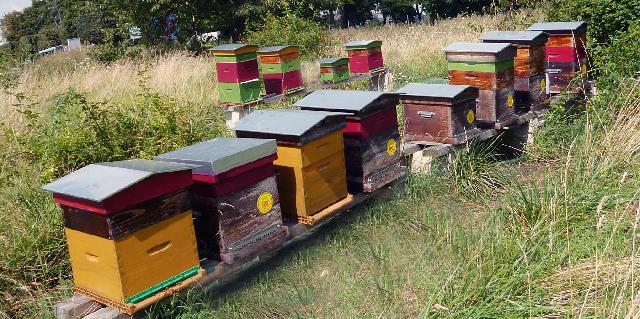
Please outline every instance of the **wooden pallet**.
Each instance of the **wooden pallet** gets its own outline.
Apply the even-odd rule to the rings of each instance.
[[[239,103],[227,102],[219,104],[220,105],[217,106],[225,111],[236,110],[240,108],[240,109],[248,107],[258,107],[256,106],[263,102],[262,98],[256,100],[248,102],[243,103]]]
[[[518,120],[518,115],[514,114],[512,114],[506,118],[496,122],[494,125],[494,129],[499,130],[501,130],[508,129],[509,125],[517,124]]]
[[[203,270],[200,276],[192,277],[136,304],[130,305],[118,305],[98,296],[93,296],[90,292],[80,291],[72,297],[54,306],[54,314],[57,319],[73,319],[77,318],[92,319],[102,318],[107,319],[129,319],[133,313],[137,313],[155,303],[165,300],[169,297],[184,292],[191,288],[217,286],[233,281],[248,270],[274,257],[281,251],[307,238],[316,232],[318,228],[328,223],[335,217],[372,198],[383,196],[391,191],[391,187],[389,186],[377,190],[373,192],[354,195],[350,194],[345,198],[316,214],[311,223],[307,224],[294,221],[286,221],[284,226],[287,230],[287,240],[279,246],[264,252],[242,263],[229,264],[218,261],[206,260],[201,263]],[[398,180],[393,182],[402,184],[403,180]]]

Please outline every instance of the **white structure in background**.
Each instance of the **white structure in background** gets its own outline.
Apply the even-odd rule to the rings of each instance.
[[[213,41],[219,40],[219,39],[221,35],[221,31],[216,31],[212,32],[204,33],[197,37],[200,42],[205,43]]]
[[[129,27],[129,31],[130,39],[133,40],[137,40],[142,38],[141,28],[140,30],[140,28],[136,26],[131,26],[133,27]]]
[[[69,38],[71,39],[67,39],[67,47],[66,49],[67,51],[71,51],[82,48],[81,47],[81,43],[80,38]]]

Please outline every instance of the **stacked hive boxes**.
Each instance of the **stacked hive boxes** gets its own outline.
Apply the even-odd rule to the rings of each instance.
[[[548,34],[548,39],[546,45],[547,77],[548,93],[559,93],[562,89],[566,88],[573,79],[579,76],[585,81],[587,75],[586,30],[587,26],[585,22],[550,22],[548,23],[537,23],[528,28],[531,31],[542,31]]]
[[[349,69],[349,58],[326,58],[318,60],[320,67],[320,80],[324,83],[335,83],[347,80],[350,78]]]
[[[419,141],[452,144],[458,144],[467,140],[479,131],[474,126],[476,115],[476,101],[478,97],[478,88],[466,85],[424,84],[410,83],[396,92],[400,94],[400,101],[403,106],[404,122],[403,137],[405,141]]]
[[[546,35],[540,31],[509,31],[507,32],[490,32],[484,35],[481,40],[487,43],[510,43],[517,47],[514,72],[514,83],[516,110],[525,111],[534,110],[546,107],[549,102],[546,93],[545,62],[545,49]]]
[[[344,146],[342,130],[345,126],[344,114],[295,110],[258,110],[239,121],[235,127],[236,137],[273,138],[277,140],[277,149],[278,159],[274,162],[278,175],[278,187],[283,215],[303,220],[345,197],[347,193],[345,169]]]
[[[303,88],[302,74],[300,68],[300,48],[297,46],[275,46],[262,48],[257,51],[260,60],[260,64],[264,82],[266,94],[282,94],[290,91],[294,91]]]
[[[219,101],[223,103],[241,104],[253,102],[259,100],[261,95],[261,89],[256,52],[258,47],[253,45],[237,44],[224,44],[210,50],[215,56],[218,83]]]
[[[349,58],[349,67],[351,74],[369,74],[383,69],[384,63],[381,48],[382,42],[377,40],[373,41],[354,41],[346,44],[346,48]]]
[[[514,112],[514,60],[516,49],[507,43],[454,43],[445,48],[448,64],[449,84],[460,85],[469,85],[479,88],[479,96],[477,110],[477,116],[478,120],[495,123],[496,127],[512,123],[516,120]]]
[[[65,228],[75,286],[78,291],[108,305],[127,312],[128,304],[135,304],[151,296],[166,287],[191,277],[202,275],[199,262],[189,200],[185,190],[191,183],[191,165],[142,160],[133,160],[120,162],[92,164],[42,187],[54,193],[54,201],[60,205],[64,212]]]
[[[255,139],[216,138],[212,140],[196,144],[157,156],[157,160],[186,163],[197,165],[193,170],[194,184],[191,189],[196,217],[197,238],[201,247],[207,247],[201,257],[214,258],[219,254],[223,262],[232,263],[254,257],[257,253],[281,243],[286,236],[286,231],[283,227],[273,161],[277,158],[275,140]]]
[[[346,113],[347,124],[343,130],[345,147],[348,188],[350,193],[371,192],[385,185],[403,175],[404,171],[400,163],[400,139],[398,129],[396,109],[398,102],[398,94],[367,91],[319,90],[309,94],[294,105],[304,110],[322,111]]]

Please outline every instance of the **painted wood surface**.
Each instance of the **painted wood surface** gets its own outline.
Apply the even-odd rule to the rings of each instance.
[[[509,69],[504,71],[496,73],[490,72],[461,71],[453,70],[448,70],[449,78],[449,84],[460,85],[468,85],[476,87],[486,90],[495,90],[514,86],[513,85],[514,77],[513,69]]]
[[[537,74],[544,73],[545,67],[545,59],[546,59],[544,46],[534,46],[536,47],[518,48],[516,57],[514,61],[514,75],[517,77],[526,77]]]
[[[213,59],[217,62],[239,62],[251,60],[255,60],[258,58],[256,52],[249,52],[238,55],[215,55]]]
[[[350,193],[355,194],[364,191],[364,184],[373,180],[372,176],[376,175],[398,162],[401,154],[399,149],[400,143],[400,137],[396,127],[382,134],[368,138],[345,138],[345,156],[347,177],[350,187],[348,188]]]
[[[484,72],[491,72],[495,73],[511,69],[513,69],[514,65],[514,60],[504,60],[506,61],[494,62],[487,62],[465,61],[449,61],[447,64],[449,70],[469,71]]]
[[[375,54],[380,53],[382,52],[380,47],[373,47],[375,48],[364,49],[360,49],[348,50],[347,52],[349,57],[358,56],[367,56]]]
[[[261,83],[257,78],[256,80],[240,83],[218,83],[217,85],[219,94],[218,98],[220,102],[241,103],[245,103],[257,100],[259,100],[261,95]]]
[[[586,33],[580,33],[578,34],[549,34],[546,45],[548,47],[565,47],[582,48],[582,49],[586,48]]]
[[[498,122],[502,121],[514,115],[515,100],[513,86],[508,87],[497,90],[480,90],[479,93],[477,112],[478,120]]]
[[[403,137],[404,141],[422,141],[440,143],[448,141],[457,136],[473,129],[476,118],[476,103],[475,99],[460,102],[453,104],[432,99],[409,97],[410,98],[401,100],[404,111],[404,129]]]
[[[367,73],[373,70],[381,68],[384,66],[382,52],[378,52],[370,55],[364,56],[350,56],[349,61],[349,68],[351,73]]]
[[[220,248],[221,259],[229,264],[252,256],[246,253],[245,249],[255,252],[254,246],[261,246],[264,239],[269,237],[270,233],[282,225],[282,217],[276,180],[276,176],[271,176],[249,187],[218,199],[218,203]]]
[[[342,133],[341,131],[334,131],[299,147],[297,146],[290,146],[278,145],[278,159],[274,161],[274,165],[302,168],[322,160],[344,149],[344,145]]]
[[[302,77],[302,73],[299,69],[284,73],[280,73],[264,74],[263,79],[266,94],[281,94],[286,91],[289,90],[302,87],[304,86]]]
[[[217,78],[218,82],[227,83],[237,83],[249,81],[254,80],[259,78],[259,70],[257,61],[257,59],[250,60],[234,63],[232,62],[216,63]]]
[[[522,78],[520,77],[516,77],[514,88],[514,95],[516,103],[516,110],[521,111],[537,110],[548,106],[549,102],[546,92],[546,77],[544,73]]]
[[[92,292],[118,303],[125,303],[126,299],[185,271],[199,265],[191,210],[140,230],[117,240],[111,240],[65,228],[75,286]]]
[[[352,116],[347,116],[347,124],[343,130],[344,136],[347,137],[366,138],[371,137],[389,130],[389,129],[398,127],[396,107],[396,103],[395,102],[388,104],[383,101],[382,108],[375,113],[367,115],[361,118]],[[384,107],[385,104],[389,106]]]
[[[300,60],[294,60],[292,61],[279,63],[269,64],[260,64],[262,74],[280,74],[292,71],[299,70],[301,66]]]
[[[187,192],[185,189],[139,204],[120,213],[105,215],[67,206],[62,206],[65,227],[74,230],[108,239],[118,239],[144,228],[167,219],[191,209],[191,203]]]
[[[581,55],[580,55],[579,51],[573,48],[553,47],[546,47],[546,60],[549,62],[576,62],[582,59],[586,57]]]
[[[260,63],[265,64],[276,64],[280,63],[289,62],[299,59],[300,55],[300,52],[291,52],[286,54],[278,55],[263,55],[261,54],[259,58],[260,59]]]

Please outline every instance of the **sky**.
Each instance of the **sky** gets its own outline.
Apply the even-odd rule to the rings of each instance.
[[[16,10],[20,10],[31,5],[31,0],[0,0],[0,17],[2,17],[7,13]]]

